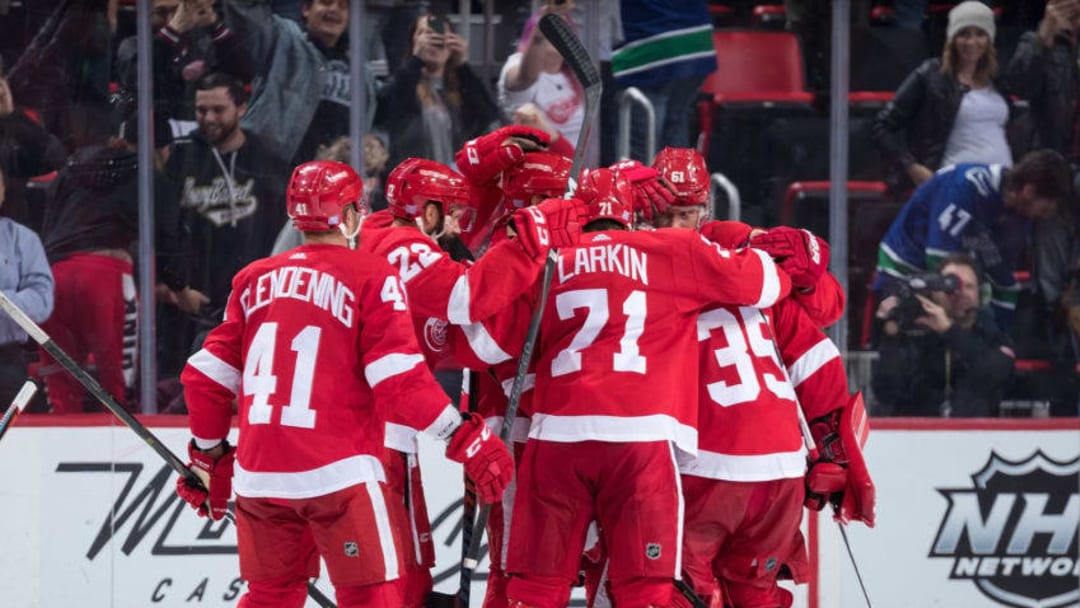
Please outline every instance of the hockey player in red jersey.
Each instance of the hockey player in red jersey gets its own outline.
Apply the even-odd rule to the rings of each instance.
[[[521,214],[518,239],[501,241],[473,266],[455,261],[432,240],[432,236],[441,226],[451,206],[468,205],[470,190],[462,176],[445,165],[427,159],[411,158],[398,165],[388,177],[385,190],[389,209],[372,214],[365,220],[358,248],[383,257],[396,269],[410,297],[409,306],[415,316],[445,319],[456,325],[466,325],[490,316],[505,307],[536,279],[548,249],[577,241],[573,226],[581,227],[573,218],[579,213],[571,203],[547,205],[536,214]]]
[[[571,166],[570,159],[554,153],[542,151],[526,151],[520,161],[503,169],[497,180],[498,190],[502,195],[503,212],[493,222],[491,244],[496,245],[507,236],[508,221],[521,209],[539,204],[546,199],[561,197],[566,190]],[[484,364],[476,368],[478,396],[476,400],[477,413],[483,416],[492,430],[498,432],[502,426],[514,375],[517,367],[517,360],[501,352],[495,352],[482,327],[469,327],[468,341],[474,352],[485,352]],[[487,524],[487,533],[490,562],[483,608],[505,608],[508,604],[506,596],[508,577],[506,573],[507,539],[510,531],[508,514],[513,510],[514,487],[513,483],[500,502],[492,505]],[[531,373],[527,378],[510,438],[516,460],[527,438],[533,377]]]
[[[461,239],[476,256],[482,253],[493,239],[498,237],[498,229],[505,224],[506,217],[513,209],[504,198],[501,182],[504,171],[521,164],[528,152],[547,151],[551,137],[544,131],[519,125],[510,125],[467,141],[455,155],[455,165],[473,189],[470,214],[473,219],[462,227]]]
[[[797,583],[805,580],[807,558],[799,527],[807,486],[821,485],[817,478],[833,481],[826,492],[843,492],[846,484],[830,479],[847,475],[837,462],[814,462],[814,468],[825,467],[804,484],[806,461],[797,408],[816,422],[811,429],[817,441],[837,431],[840,414],[850,405],[846,378],[838,350],[817,326],[824,320],[810,318],[805,307],[828,318],[840,312],[828,310],[837,301],[835,281],[821,283],[828,261],[828,245],[808,232],[783,227],[765,231],[735,222],[708,222],[702,226],[694,209],[708,203],[708,179],[701,158],[692,150],[665,148],[653,164],[669,197],[648,196],[668,207],[652,216],[659,225],[701,230],[710,240],[734,249],[761,245],[802,288],[799,296],[786,299],[766,310],[722,305],[704,312],[698,317],[699,361],[699,455],[679,459],[686,502],[684,570],[698,595],[715,607],[768,608],[791,606],[792,595],[775,584],[780,567],[785,567]],[[859,517],[872,525],[872,498],[862,484],[847,493],[859,497]],[[813,494],[805,502],[820,510],[827,500]],[[848,447],[836,437],[829,437],[829,446]],[[676,597],[677,606],[691,606],[683,597]]]
[[[709,203],[709,180],[703,160],[693,149],[664,148],[650,168],[624,160],[624,168],[634,179],[637,211],[655,225],[699,230],[712,241],[734,250],[752,246],[766,250],[792,278],[793,296],[764,311],[748,307],[720,306],[702,313],[697,322],[701,348],[699,396],[699,454],[680,459],[686,503],[684,570],[697,593],[715,607],[773,607],[790,605],[792,595],[776,586],[777,572],[784,566],[796,581],[804,580],[807,558],[799,529],[804,501],[816,510],[843,494],[858,498],[858,517],[872,524],[872,487],[863,467],[825,463],[818,454],[806,487],[826,485],[830,499],[804,487],[806,456],[798,421],[798,403],[809,404],[803,412],[818,421],[811,427],[817,440],[840,429],[839,414],[850,410],[846,378],[837,349],[817,327],[833,322],[842,313],[843,297],[838,283],[824,271],[828,261],[828,245],[808,232],[785,227],[763,230],[736,222],[700,222]],[[851,490],[845,493],[847,467],[856,469]],[[827,442],[842,449],[846,445],[833,434]],[[676,597],[677,606],[691,606],[684,597]]]
[[[402,281],[420,346],[433,370],[438,366],[454,366],[452,341],[445,340],[446,324],[469,325],[507,306],[535,281],[548,248],[574,243],[581,221],[568,221],[567,213],[575,213],[571,201],[554,201],[543,208],[538,216],[527,214],[516,218],[523,232],[514,240],[504,239],[473,265],[456,261],[433,240],[452,207],[468,205],[470,191],[462,176],[439,162],[413,157],[402,162],[389,174],[385,190],[389,209],[372,214],[365,219],[358,248],[388,260]],[[388,426],[388,474],[390,485],[400,490],[410,516],[415,559],[407,562],[405,608],[419,607],[433,586],[429,567],[434,566],[434,551],[416,457],[415,430],[392,424]]]
[[[617,605],[628,608],[670,605],[673,580],[679,576],[681,501],[674,450],[697,451],[695,383],[686,384],[686,369],[695,370],[694,318],[705,305],[724,302],[766,307],[788,293],[788,279],[766,255],[750,250],[737,254],[723,250],[688,232],[629,233],[632,194],[626,179],[607,169],[584,172],[579,195],[589,208],[590,223],[580,245],[560,250],[536,348],[536,374],[529,439],[519,467],[508,554],[510,606],[565,607],[590,521],[597,520],[611,555],[610,574]],[[531,310],[526,309],[499,321],[495,334],[517,354]]]
[[[698,317],[699,361],[699,451],[696,457],[679,460],[686,506],[684,551],[684,571],[697,594],[716,607],[770,608],[791,606],[792,595],[775,584],[782,565],[797,583],[805,582],[807,558],[799,528],[806,491],[804,485],[807,457],[799,427],[797,408],[801,402],[805,416],[816,420],[841,412],[848,402],[847,384],[839,352],[796,301],[789,298],[768,309],[724,306],[705,311]],[[691,606],[680,597],[677,606]]]
[[[567,157],[546,151],[548,134],[527,127],[509,126],[469,141],[456,155],[457,165],[471,186],[475,218],[461,236],[482,262],[518,229],[528,228],[528,218],[513,220],[521,210],[547,199],[561,197],[566,189],[571,163]],[[516,361],[493,338],[482,323],[475,322],[469,325],[447,327],[446,348],[462,362],[468,361],[475,387],[471,402],[493,431],[499,432],[507,405],[507,396],[516,368]],[[512,508],[512,485],[499,503],[492,504],[487,526],[488,544],[491,557],[483,608],[504,608],[507,604],[505,594],[507,579],[505,572],[506,546],[505,539],[509,531],[508,519],[503,515]],[[527,436],[529,391],[527,383],[510,438],[513,445],[523,445]]]
[[[412,427],[449,441],[446,457],[462,462],[483,500],[497,500],[513,473],[509,453],[478,417],[462,416],[448,401],[425,365],[416,342],[400,281],[382,259],[346,247],[359,226],[360,179],[349,166],[328,160],[304,163],[294,171],[286,197],[290,218],[304,235],[305,245],[246,266],[234,279],[224,321],[208,335],[202,349],[190,358],[182,375],[193,437],[189,447],[192,468],[207,478],[208,492],[179,480],[177,493],[203,514],[220,520],[235,485],[240,571],[250,588],[240,602],[241,608],[303,606],[307,578],[317,575],[320,555],[326,562],[339,606],[400,608],[402,600],[399,584],[407,524],[390,508],[381,458],[386,422]],[[234,400],[238,405],[240,433],[236,449],[226,443]]]

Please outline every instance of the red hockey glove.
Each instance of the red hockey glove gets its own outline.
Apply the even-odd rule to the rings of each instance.
[[[852,520],[861,521],[871,528],[874,524],[875,489],[862,456],[862,447],[865,443],[869,430],[861,393],[856,393],[846,407],[833,411],[810,422],[810,432],[817,445],[817,458],[812,461],[806,476],[806,493],[805,506],[819,511],[827,504],[834,505],[834,518],[845,524]]]
[[[209,516],[216,521],[223,518],[228,509],[228,503],[232,493],[232,482],[235,448],[224,443],[225,452],[216,460],[208,454],[198,449],[192,440],[188,447],[190,462],[188,466],[203,482],[203,486],[194,486],[181,476],[177,481],[177,494],[186,502],[197,509],[200,517]]]
[[[701,235],[710,241],[728,249],[739,249],[748,246],[752,229],[750,225],[735,221],[712,220],[702,225],[700,229]]]
[[[838,431],[841,410],[837,409],[809,422],[810,431],[815,443],[818,454],[817,458],[810,462],[806,478],[807,493],[804,505],[813,510],[819,511],[839,497],[847,484],[847,473],[846,466],[848,462]]]
[[[464,419],[461,425],[454,433],[447,447],[446,455],[448,459],[462,463],[467,476],[474,481],[477,496],[485,503],[494,503],[500,499],[503,492],[512,479],[514,470],[512,457],[506,446],[490,430],[479,415],[462,413]]]
[[[779,266],[788,273],[795,287],[804,288],[813,287],[828,267],[829,259],[829,247],[827,242],[806,230],[782,226],[769,229],[765,234],[756,235],[750,239],[750,246],[763,250],[776,260]]]
[[[545,132],[534,128],[517,125],[510,125],[468,141],[455,156],[456,165],[460,173],[468,179],[470,183],[476,186],[488,185],[500,172],[521,161],[526,151],[545,149],[550,142],[550,136]]]
[[[609,168],[624,175],[631,184],[634,196],[634,211],[647,222],[654,225],[659,217],[665,214],[676,201],[675,195],[664,185],[658,171],[635,160],[625,160],[614,164]]]
[[[584,203],[577,199],[546,199],[538,205],[522,208],[515,212],[512,219],[518,241],[527,254],[534,258],[539,259],[545,256],[550,248],[555,248],[575,245],[588,218],[588,210]]]

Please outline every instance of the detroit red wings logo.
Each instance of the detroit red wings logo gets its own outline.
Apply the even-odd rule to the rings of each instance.
[[[431,351],[435,353],[441,353],[447,349],[447,322],[436,318],[430,318],[424,323],[423,335],[426,347]]]

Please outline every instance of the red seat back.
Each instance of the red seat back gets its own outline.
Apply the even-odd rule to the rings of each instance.
[[[791,94],[809,101],[813,97],[804,90],[804,77],[801,53],[797,39],[793,34],[786,32],[754,31],[714,31],[713,38],[717,54],[718,70],[706,78],[701,91],[712,96],[717,104],[729,100],[746,100],[775,98],[782,101],[791,99]]]

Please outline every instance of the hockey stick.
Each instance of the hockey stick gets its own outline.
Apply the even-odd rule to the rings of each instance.
[[[5,435],[8,429],[25,407],[36,392],[38,386],[31,380],[27,380],[17,393],[14,399],[0,420],[0,440]]]
[[[679,579],[675,579],[674,584],[676,588],[685,599],[690,602],[693,608],[709,608],[709,606],[694,592],[692,588],[685,580]]]
[[[65,352],[30,318],[2,292],[0,292],[0,308],[5,312],[91,394],[104,406],[142,439],[175,471],[188,483],[203,490],[207,489],[202,479],[190,469],[144,425],[115,400],[99,383],[84,370]],[[308,594],[322,608],[336,608],[336,605],[308,581]],[[226,515],[235,524],[235,519],[231,512]]]
[[[849,541],[844,524],[836,520],[837,525],[861,590],[868,608],[873,608],[869,595]],[[800,402],[796,395],[795,400],[799,424],[804,443],[812,458],[816,458],[818,452],[816,444],[812,436]],[[840,506],[838,502],[831,502],[835,516],[839,514]],[[778,358],[781,362],[779,349],[774,340],[770,337]],[[783,373],[787,374],[786,366]]]
[[[563,18],[549,13],[540,19],[538,25],[541,32],[556,49],[574,72],[584,90],[585,101],[584,116],[571,165],[565,197],[570,198],[576,189],[576,180],[584,161],[584,155],[593,122],[598,111],[602,88],[600,74],[581,42]],[[531,319],[508,400],[508,405],[499,435],[504,442],[510,445],[509,437],[514,422],[537,337],[558,254],[555,249],[550,249],[545,263],[539,300]],[[472,575],[480,561],[482,540],[491,505],[483,505],[475,523],[473,538],[467,555],[462,562],[462,586],[471,584]]]
[[[469,553],[473,548],[473,540],[475,529],[477,502],[476,490],[471,488],[468,478],[463,474],[465,488],[464,493],[462,529],[462,564],[469,557]],[[460,581],[457,597],[461,608],[468,608],[470,604],[472,571],[463,567],[460,572]],[[479,386],[478,376],[471,371],[466,371],[469,376],[469,384],[468,407],[469,412],[475,412],[478,406]]]

